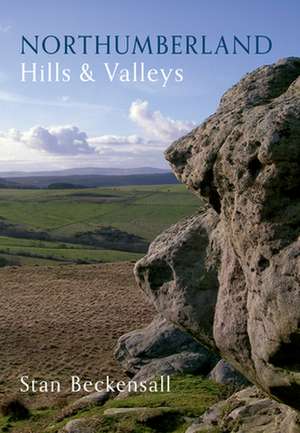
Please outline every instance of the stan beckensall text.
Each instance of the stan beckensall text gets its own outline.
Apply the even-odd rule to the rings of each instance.
[[[88,380],[83,380],[78,376],[75,375],[70,377],[68,385],[58,380],[42,380],[29,377],[29,375],[20,376],[20,387],[19,389],[21,393],[59,393],[65,391],[74,393],[83,392],[87,393],[104,391],[109,392],[116,392],[120,393],[125,392],[145,392],[147,391],[152,393],[165,392],[170,392],[170,376],[160,376],[159,380],[141,381],[137,381],[131,380],[127,382],[123,381],[115,381],[110,378],[110,376],[105,376],[103,379],[94,381]]]

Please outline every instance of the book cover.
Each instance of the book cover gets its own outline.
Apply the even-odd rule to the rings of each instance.
[[[174,1],[66,0],[47,2],[12,0],[1,5],[0,24],[0,344],[0,431],[14,433],[300,433],[300,245],[299,241],[300,139],[300,81],[299,32],[300,6],[298,0],[276,1],[198,0]]]

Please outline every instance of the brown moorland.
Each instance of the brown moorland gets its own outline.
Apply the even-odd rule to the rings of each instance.
[[[132,272],[133,264],[127,262],[110,264],[88,265],[35,266],[12,267],[1,269],[0,276],[0,401],[12,394],[17,394],[20,387],[19,377],[25,375],[42,380],[60,380],[63,384],[67,384],[71,375],[79,375],[83,379],[98,380],[108,375],[117,380],[123,377],[122,372],[113,357],[113,349],[118,337],[126,332],[143,326],[151,321],[154,311],[144,296],[136,286]],[[26,398],[31,406],[39,407],[50,403],[49,399],[57,399],[57,395],[49,395],[48,394],[26,394]],[[71,397],[63,392],[58,397],[65,398]]]

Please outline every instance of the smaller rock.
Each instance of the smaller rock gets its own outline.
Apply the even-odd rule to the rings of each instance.
[[[186,420],[182,413],[181,409],[169,407],[164,406],[153,408],[146,407],[124,408],[114,408],[108,409],[104,412],[104,416],[111,417],[126,417],[131,416],[140,427],[137,431],[149,431],[149,429],[156,432],[167,431],[175,431],[178,427],[178,426],[183,424]]]
[[[212,380],[220,384],[227,385],[232,385],[237,388],[245,386],[249,386],[248,380],[243,376],[228,363],[222,359],[217,364],[214,368],[210,373],[208,377]]]
[[[87,424],[87,420],[85,419],[77,419],[69,421],[66,425],[65,425],[61,431],[61,433],[95,433],[95,431],[92,427]]]
[[[99,392],[95,392],[87,395],[76,400],[62,410],[62,413],[59,415],[58,420],[61,420],[67,417],[73,416],[81,410],[86,409],[92,406],[102,406],[112,395],[112,393],[107,391],[103,391]]]
[[[191,360],[193,360],[192,372],[196,371],[205,374],[217,363],[217,357],[194,339],[187,333],[168,321],[159,314],[148,326],[142,329],[130,332],[120,337],[115,352],[115,356],[129,376],[134,376],[143,370],[143,377],[149,376],[148,371],[152,371],[154,365],[158,367],[157,374],[167,374],[168,367],[172,358],[172,374],[174,374],[174,368],[176,363],[181,372],[184,372],[186,368],[191,369]],[[196,365],[198,359],[200,363]],[[152,366],[147,368],[150,364]]]
[[[134,407],[132,408],[110,408],[105,410],[104,413],[105,416],[115,416],[131,414],[137,414],[144,413],[144,412],[152,410],[152,409],[145,407]]]
[[[203,427],[198,423],[196,422],[194,423],[190,426],[189,427],[186,431],[185,433],[201,433],[201,430],[203,433]],[[209,433],[209,432],[210,431],[206,432]]]
[[[162,376],[164,379],[164,385],[167,381],[167,376],[171,376],[177,374],[200,374],[207,370],[208,362],[207,357],[205,353],[182,352],[167,357],[155,359],[144,366],[132,379],[136,384],[148,382]],[[120,400],[127,398],[129,394],[128,387],[124,390],[115,398]],[[172,390],[172,378],[170,378],[170,390]],[[167,391],[166,389],[162,392]]]
[[[182,352],[170,356],[154,360],[145,366],[134,376],[134,380],[138,382],[143,381],[148,381],[158,376],[170,376],[176,374],[199,374],[207,369],[208,365],[208,361],[206,355],[202,353],[188,352]]]

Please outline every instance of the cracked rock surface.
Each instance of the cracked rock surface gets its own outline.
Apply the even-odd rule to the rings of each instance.
[[[203,344],[213,349],[250,380],[273,397],[300,410],[300,137],[300,58],[287,58],[269,66],[264,66],[247,75],[224,95],[216,112],[186,136],[176,141],[166,152],[166,157],[178,179],[207,202],[202,212],[178,223],[164,232],[151,244],[148,254],[136,264],[135,274],[139,285],[148,295],[158,311],[171,321],[189,332]]]

